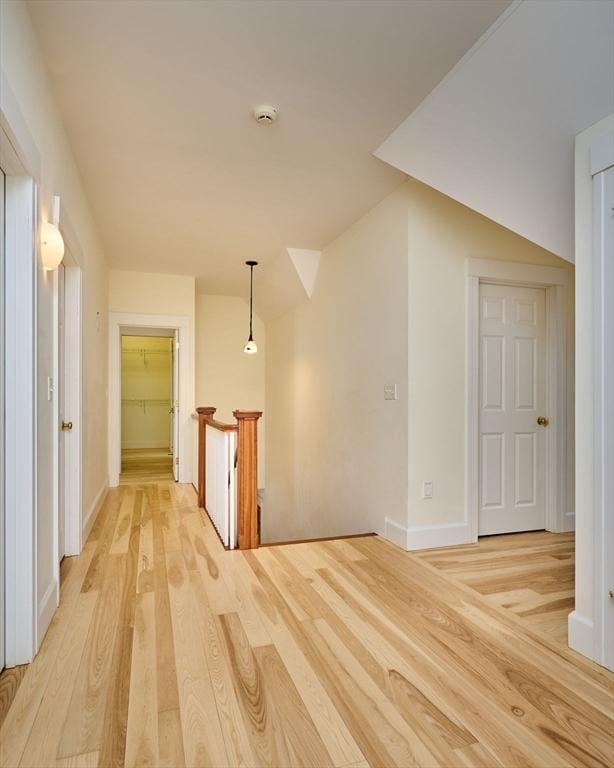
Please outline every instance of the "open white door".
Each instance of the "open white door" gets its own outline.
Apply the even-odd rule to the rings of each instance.
[[[179,357],[180,351],[179,330],[175,330],[173,342],[172,359],[172,406],[171,410],[172,418],[172,443],[173,465],[173,475],[176,482],[179,478],[179,444],[179,420],[180,416],[179,411],[180,407],[179,394],[180,390],[179,375]]]

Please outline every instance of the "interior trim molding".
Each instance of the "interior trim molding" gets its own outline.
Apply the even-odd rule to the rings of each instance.
[[[528,286],[533,285],[540,287],[554,285],[566,286],[569,282],[569,276],[567,270],[561,268],[490,259],[467,258],[467,275],[477,277],[483,280],[491,280],[500,281],[506,284],[515,283]]]
[[[37,609],[37,647],[39,648],[59,604],[59,588],[57,578],[53,578],[47,588],[43,597],[39,602]]]
[[[595,658],[594,644],[595,636],[595,630],[594,623],[590,619],[574,610],[568,615],[568,645],[575,650],[591,659]]]
[[[386,517],[385,519],[384,538],[405,550],[407,550],[408,531],[407,527],[401,525],[393,521]]]
[[[471,526],[467,521],[459,522],[438,524],[426,526],[404,527],[386,517],[384,538],[407,551],[437,548],[462,545],[472,543],[471,532]]]
[[[179,459],[178,478],[179,483],[191,483],[193,478],[194,442],[194,427],[192,421],[192,414],[194,410],[194,352],[192,318],[186,315],[166,315],[114,312],[109,313],[109,325],[108,406],[108,465],[109,487],[118,487],[121,468],[121,348],[120,337],[122,327],[138,328],[142,327],[153,328],[176,329],[179,333],[179,400],[178,412],[179,426],[178,455]]]
[[[568,478],[573,454],[568,445],[567,403],[568,399],[567,377],[568,299],[568,273],[565,269],[528,264],[493,260],[468,258],[466,264],[466,452],[465,516],[470,528],[470,541],[477,542],[479,523],[479,334],[480,323],[479,302],[479,287],[481,282],[544,288],[546,293],[546,331],[547,349],[546,372],[546,407],[552,421],[546,436],[546,480],[545,529],[556,532],[569,531],[574,520]]]
[[[82,537],[82,544],[86,541],[90,533],[94,523],[104,503],[108,491],[108,487],[106,483],[103,483],[83,520]]]
[[[471,532],[471,525],[466,521],[456,523],[449,523],[430,526],[420,526],[409,528],[407,532],[407,544],[406,548],[408,551],[455,546],[472,543]]]

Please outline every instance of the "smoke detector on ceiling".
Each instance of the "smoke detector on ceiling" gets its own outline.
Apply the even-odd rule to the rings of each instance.
[[[262,105],[254,108],[254,117],[257,122],[262,125],[269,125],[276,121],[278,114],[278,109],[272,106],[266,105]]]

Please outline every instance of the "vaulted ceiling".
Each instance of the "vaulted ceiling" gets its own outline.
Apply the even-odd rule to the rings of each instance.
[[[197,275],[202,290],[242,294],[245,284],[245,260],[273,261],[286,248],[320,249],[400,183],[404,175],[373,156],[372,152],[436,85],[508,5],[508,0],[369,0],[276,2],[271,0],[183,1],[32,0],[28,3],[63,118],[111,266],[117,268]],[[256,123],[251,112],[259,104],[273,104],[281,110],[278,122],[266,128]]]

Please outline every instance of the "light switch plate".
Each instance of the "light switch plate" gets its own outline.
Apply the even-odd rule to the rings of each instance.
[[[397,400],[397,388],[395,383],[388,383],[384,385],[384,400]]]
[[[422,485],[422,499],[433,499],[433,481],[424,481]]]

